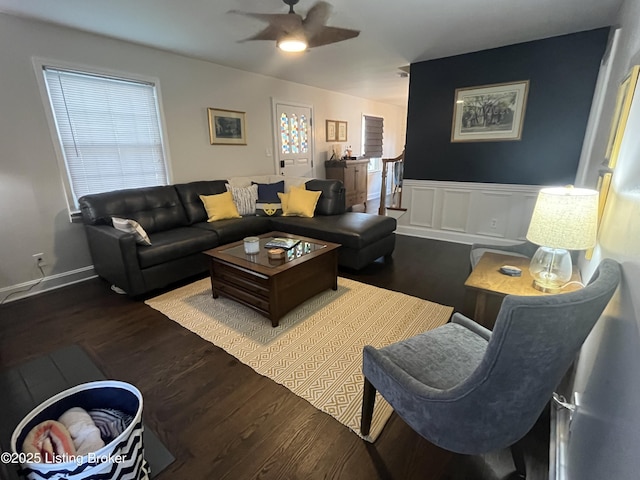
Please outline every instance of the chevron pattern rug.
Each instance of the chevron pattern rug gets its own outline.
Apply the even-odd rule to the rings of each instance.
[[[220,347],[261,374],[274,380],[322,411],[330,415],[359,435],[363,384],[362,365],[362,348],[366,344],[381,347],[444,324],[448,321],[453,309],[421,299],[339,277],[338,291],[329,290],[312,298],[282,318],[278,327],[273,328],[269,320],[250,309],[229,299],[211,297],[210,280],[204,279],[149,300],[146,303],[204,339]],[[393,410],[378,394],[370,434],[365,439],[372,442],[377,438]]]

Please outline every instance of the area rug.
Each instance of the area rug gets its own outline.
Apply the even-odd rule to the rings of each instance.
[[[206,340],[220,347],[262,375],[267,376],[309,402],[315,407],[333,417],[359,435],[363,384],[362,363],[362,349],[365,344],[381,347],[444,324],[452,314],[452,308],[400,293],[383,289],[340,277],[337,291],[329,290],[314,297],[292,311],[280,320],[278,327],[273,328],[269,320],[243,305],[225,298],[212,299],[210,280],[204,279],[146,301],[150,306]],[[365,439],[372,442],[378,437],[393,410],[378,394],[370,433]]]

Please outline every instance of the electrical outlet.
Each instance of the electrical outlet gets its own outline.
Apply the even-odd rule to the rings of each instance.
[[[498,222],[496,218],[492,218],[490,222],[490,227],[494,229],[497,228],[497,222]]]
[[[33,260],[36,266],[37,267],[41,267],[46,265],[44,254],[45,253],[37,253],[32,255]]]

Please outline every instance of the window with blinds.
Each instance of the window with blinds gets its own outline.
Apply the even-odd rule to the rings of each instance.
[[[363,115],[363,145],[362,150],[364,156],[370,159],[368,171],[376,171],[381,170],[381,159],[383,155],[383,127],[384,119],[380,117],[376,117],[367,115]]]
[[[54,68],[43,66],[44,77],[68,178],[70,208],[78,210],[78,199],[84,195],[126,188],[132,188],[168,184],[168,177],[155,84]]]

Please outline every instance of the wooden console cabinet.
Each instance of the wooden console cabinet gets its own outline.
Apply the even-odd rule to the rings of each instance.
[[[350,209],[353,205],[364,204],[366,210],[368,169],[369,159],[362,159],[360,160],[351,160],[329,161],[325,162],[326,174],[327,179],[341,180],[345,188],[345,207]]]

